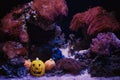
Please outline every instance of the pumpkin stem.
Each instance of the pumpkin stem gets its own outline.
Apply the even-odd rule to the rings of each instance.
[[[50,58],[50,62],[51,61],[54,59]]]
[[[29,59],[27,60],[31,62],[31,60]]]
[[[36,56],[36,60],[39,60],[38,56],[37,58]]]

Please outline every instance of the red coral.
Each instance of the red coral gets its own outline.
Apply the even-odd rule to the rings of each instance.
[[[57,16],[61,15],[65,15],[66,17],[67,13],[67,8],[66,4],[64,0],[34,0],[33,5],[32,6],[33,10],[37,11],[39,15],[46,19],[51,20],[53,21]]]
[[[86,23],[88,26],[87,33],[90,35],[98,34],[99,32],[108,31],[115,31],[120,30],[120,26],[116,19],[109,13],[101,7],[93,7],[95,8],[90,8],[88,11],[81,13],[76,14],[73,18],[71,22],[70,29],[74,30],[78,30],[83,24],[84,23]]]
[[[26,48],[22,46],[22,44],[18,42],[15,42],[9,41],[5,43],[4,44],[2,48],[3,51],[8,57],[10,59],[14,58],[19,55],[26,56],[27,54],[28,53]]]
[[[13,13],[10,13],[8,14],[3,18],[1,22],[2,23],[2,27],[4,31],[4,32],[8,32],[11,31],[12,28],[18,27],[22,25],[21,21],[19,20],[14,20]],[[13,34],[12,32],[11,34]]]
[[[18,37],[20,38],[22,42],[28,42],[28,36],[27,31],[22,27],[24,27],[23,24],[24,24],[21,17],[19,16],[22,14],[23,10],[23,8],[18,8],[16,9],[15,9],[4,17],[1,21],[2,26],[1,29],[4,33],[8,33],[8,34],[13,36]],[[23,36],[24,34],[24,38],[20,36]]]

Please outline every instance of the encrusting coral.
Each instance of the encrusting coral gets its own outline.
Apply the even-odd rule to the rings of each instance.
[[[75,59],[69,58],[65,58],[60,60],[59,60],[56,66],[56,67],[58,70],[62,70],[67,73],[78,74],[79,74],[80,70],[84,67],[80,66],[83,64],[81,64],[77,61]]]
[[[120,41],[116,36],[114,33],[108,32],[106,33],[99,33],[96,38],[94,38],[93,37],[92,42],[90,46],[90,51],[91,49],[92,53],[95,53],[101,55],[109,55],[114,53],[116,49],[117,50],[120,49]]]
[[[90,48],[90,52],[92,61],[91,62],[89,66],[89,69],[88,70],[91,75],[91,76],[98,77],[107,77],[116,76],[120,76],[120,41],[116,36],[114,33],[109,32],[107,33],[99,33],[96,38],[92,39],[92,42]]]

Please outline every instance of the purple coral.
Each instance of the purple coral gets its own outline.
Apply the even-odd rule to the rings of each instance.
[[[120,41],[116,36],[114,33],[108,32],[106,33],[99,33],[96,38],[92,39],[92,45],[91,43],[90,48],[92,52],[93,53],[94,53],[102,55],[108,55],[112,53],[115,53],[113,52],[117,49],[120,49]]]

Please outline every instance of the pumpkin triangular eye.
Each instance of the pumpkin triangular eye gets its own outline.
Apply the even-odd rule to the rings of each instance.
[[[35,66],[35,64],[32,64],[32,66]]]

